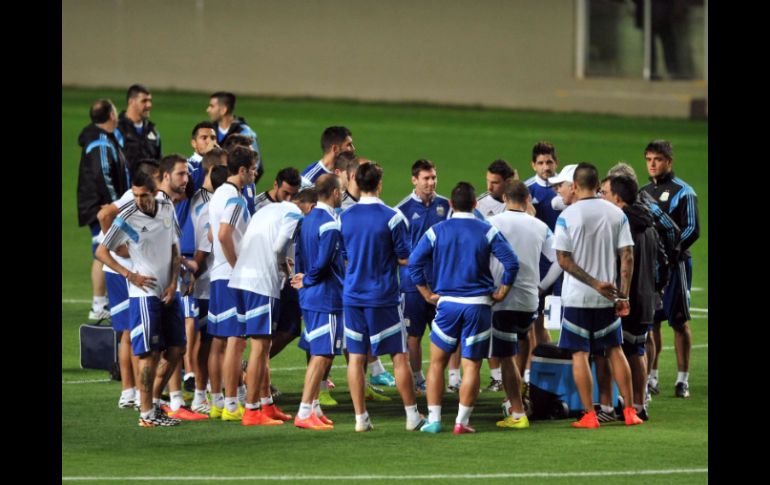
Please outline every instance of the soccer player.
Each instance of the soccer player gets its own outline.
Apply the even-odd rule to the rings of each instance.
[[[559,263],[566,273],[562,290],[563,314],[559,347],[572,350],[573,375],[584,409],[583,417],[571,424],[577,428],[598,428],[600,425],[593,407],[593,384],[588,352],[605,351],[611,363],[613,376],[628,403],[623,412],[627,426],[643,423],[632,406],[633,392],[629,365],[620,347],[622,340],[621,317],[629,315],[629,295],[633,266],[633,243],[627,218],[620,209],[597,197],[599,182],[596,168],[588,163],[579,163],[575,170],[573,182],[577,201],[563,211],[557,220],[554,245]],[[616,260],[620,258],[620,289],[615,286],[617,271]]]
[[[349,129],[343,126],[329,126],[323,132],[321,138],[322,158],[316,162],[309,165],[302,172],[302,188],[313,186],[317,178],[324,173],[328,174],[335,173],[335,159],[338,154],[345,151],[355,154],[355,148],[353,144],[352,135]]]
[[[140,171],[135,174],[132,186],[136,203],[125,208],[115,220],[111,228],[97,250],[97,258],[129,281],[131,336],[133,353],[140,357],[141,399],[139,426],[148,427],[177,425],[181,421],[167,416],[153,405],[153,385],[160,352],[173,346],[184,347],[184,325],[181,319],[176,296],[176,286],[180,263],[178,248],[178,231],[173,206],[170,202],[155,197],[155,182],[151,176]],[[127,251],[135,267],[133,272],[125,268],[110,255],[109,250],[120,251],[124,244],[128,245]]]
[[[396,207],[410,222],[408,227],[410,247],[414,248],[428,229],[434,225],[445,220],[449,214],[450,208],[448,198],[436,194],[437,177],[436,168],[432,161],[419,158],[411,167],[411,181],[414,187],[413,192],[399,203]],[[421,342],[426,328],[435,316],[435,306],[425,301],[410,278],[407,267],[401,266],[400,271],[400,288],[403,313],[408,335],[407,340],[410,363],[417,392],[421,395],[426,392],[425,377],[422,370],[422,351]],[[426,267],[426,278],[430,287],[434,286],[432,268]]]
[[[673,266],[663,298],[663,310],[656,313],[653,334],[657,351],[650,378],[650,387],[656,395],[659,391],[658,382],[658,359],[662,346],[660,323],[666,319],[675,333],[674,347],[676,352],[678,372],[675,387],[675,396],[681,398],[689,398],[689,364],[692,338],[689,323],[690,292],[692,281],[692,260],[689,248],[699,238],[699,220],[696,195],[693,189],[673,173],[673,151],[671,143],[665,140],[654,140],[647,145],[645,152],[647,170],[650,176],[650,183],[642,187],[675,222],[681,230],[679,260],[671,262]]]
[[[507,182],[503,196],[507,210],[489,218],[488,222],[500,232],[511,245],[518,258],[519,269],[515,283],[505,299],[492,307],[492,355],[500,358],[504,387],[507,399],[504,405],[505,419],[496,424],[501,427],[524,428],[529,425],[522,403],[520,369],[525,368],[529,352],[529,331],[537,314],[540,274],[539,263],[542,256],[553,265],[558,266],[552,245],[553,233],[545,223],[527,213],[527,203],[532,197],[526,185],[517,179]],[[500,284],[504,273],[502,264],[493,257],[491,267],[496,286]]]
[[[237,146],[228,153],[228,168],[230,175],[225,183],[216,190],[209,203],[209,219],[214,258],[210,271],[210,298],[207,331],[213,336],[208,363],[211,386],[211,418],[220,418],[225,421],[240,421],[243,415],[243,408],[239,407],[237,393],[241,369],[240,360],[245,348],[244,333],[237,314],[237,294],[228,285],[234,267],[238,258],[242,239],[251,217],[247,208],[247,203],[242,194],[243,187],[253,182],[256,175],[257,153],[250,148]],[[219,357],[223,348],[225,355],[221,367]],[[221,392],[220,383],[224,380],[225,396]]]
[[[472,433],[476,431],[469,426],[469,418],[479,391],[481,359],[489,355],[491,334],[491,305],[505,297],[516,278],[519,263],[510,245],[495,227],[476,218],[473,213],[476,206],[474,186],[466,182],[459,182],[451,192],[452,218],[428,229],[409,257],[409,271],[412,280],[426,301],[437,305],[431,333],[430,364],[427,386],[427,397],[429,413],[428,423],[422,428],[421,432],[436,433],[441,431],[441,404],[444,387],[444,371],[450,357],[460,344],[461,351],[463,378],[459,393],[459,408],[454,429],[455,434]],[[504,266],[503,285],[495,293],[490,268],[490,254],[495,255]],[[424,271],[430,264],[435,284],[433,288],[428,286]]]
[[[340,248],[341,242],[340,224],[335,209],[341,205],[341,188],[339,176],[332,174],[323,174],[315,181],[318,194],[318,202],[315,208],[304,218],[296,246],[298,271],[292,280],[292,287],[299,289],[300,301],[305,322],[304,339],[310,355],[300,407],[295,420],[295,426],[310,429],[332,429],[333,422],[324,416],[319,400],[320,384],[326,371],[331,365],[334,356],[342,353],[343,324],[342,307],[342,292],[345,269]]]
[[[162,156],[160,135],[153,122],[149,120],[150,113],[152,106],[152,95],[146,86],[139,84],[134,84],[128,88],[126,95],[127,105],[126,110],[121,112],[118,118],[118,124],[115,132],[115,136],[123,149],[129,170],[132,174],[135,165],[141,160],[149,158],[159,160]]]
[[[251,221],[243,237],[240,254],[230,277],[229,287],[236,291],[238,314],[243,320],[241,333],[250,339],[251,347],[246,377],[247,389],[246,410],[242,417],[243,426],[280,424],[290,419],[290,415],[285,414],[273,403],[268,382],[268,366],[273,329],[274,315],[278,309],[278,300],[291,272],[287,263],[287,251],[303,214],[298,204],[286,200],[264,206]]]
[[[361,193],[360,202],[341,213],[341,231],[348,260],[344,282],[343,299],[346,346],[349,352],[348,381],[356,417],[355,431],[363,432],[373,429],[365,405],[365,370],[366,356],[370,349],[373,356],[390,354],[394,365],[396,384],[403,401],[407,417],[406,429],[417,430],[425,422],[417,410],[412,373],[409,366],[406,344],[406,331],[399,305],[397,270],[399,264],[406,264],[409,253],[406,218],[401,213],[386,206],[379,198],[382,187],[382,169],[378,164],[371,162],[358,166],[355,178]]]
[[[358,202],[361,196],[361,192],[356,182],[355,176],[359,166],[364,163],[369,163],[369,160],[358,157],[354,158],[348,162],[346,170],[348,181],[347,186],[343,193],[341,209],[345,210]]]
[[[101,207],[116,200],[129,188],[127,163],[114,133],[118,122],[114,104],[109,99],[99,99],[92,105],[89,112],[91,123],[82,130],[77,140],[82,149],[77,186],[78,221],[80,226],[89,225],[92,233],[92,250],[94,254],[99,242],[100,225],[96,217]],[[91,268],[91,278],[93,293],[92,307],[87,317],[91,320],[100,320],[110,316],[106,294],[105,279],[101,263],[94,258]]]

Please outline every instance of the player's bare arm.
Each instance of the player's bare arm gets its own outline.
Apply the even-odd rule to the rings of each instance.
[[[228,263],[233,268],[237,262],[237,258],[232,236],[234,230],[233,226],[227,223],[222,223],[219,228],[218,235],[218,239],[221,245],[223,252]]]
[[[561,267],[567,272],[580,281],[594,289],[607,299],[614,300],[617,296],[617,288],[610,282],[601,282],[591,276],[583,270],[580,266],[576,264],[570,252],[557,250],[557,259]]]
[[[96,254],[97,259],[109,267],[128,280],[128,282],[138,287],[146,292],[146,288],[151,289],[155,287],[155,277],[141,275],[137,272],[132,272],[128,270],[113,258],[106,246],[101,244],[97,247]]]

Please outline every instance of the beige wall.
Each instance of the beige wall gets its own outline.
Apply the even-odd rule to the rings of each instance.
[[[62,85],[126,87],[138,81],[155,89],[169,88],[199,91],[228,90],[241,94],[349,98],[365,100],[404,101],[680,117],[689,116],[691,98],[707,98],[707,86],[704,82],[648,83],[642,81],[576,80],[574,76],[575,0],[265,0],[64,0],[62,4]]]

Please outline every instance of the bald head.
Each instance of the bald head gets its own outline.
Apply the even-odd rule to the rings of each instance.
[[[114,130],[117,125],[117,115],[115,105],[108,99],[100,99],[95,101],[91,107],[89,113],[91,121],[98,126],[106,131],[111,132]]]

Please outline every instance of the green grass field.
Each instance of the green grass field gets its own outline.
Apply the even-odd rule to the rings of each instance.
[[[708,462],[708,220],[707,123],[679,120],[626,118],[594,115],[522,112],[322,101],[239,98],[236,110],[258,132],[266,173],[257,190],[267,189],[278,169],[291,165],[301,170],[320,157],[319,135],[326,126],[343,124],[351,129],[358,153],[384,166],[383,200],[394,205],[411,191],[409,167],[417,158],[429,158],[438,165],[439,193],[446,195],[457,181],[467,180],[483,193],[486,167],[496,158],[505,158],[527,179],[532,173],[529,162],[531,145],[544,138],[556,144],[561,165],[590,160],[603,173],[620,159],[633,165],[641,181],[646,178],[642,151],[649,140],[665,137],[674,143],[674,172],[693,186],[699,198],[701,236],[693,248],[693,345],[690,373],[691,399],[684,401],[672,397],[676,371],[672,332],[666,326],[660,366],[662,393],[651,402],[649,423],[628,429],[620,423],[593,430],[572,430],[568,420],[533,423],[529,430],[502,430],[496,427],[503,393],[481,393],[471,420],[479,432],[469,436],[411,434],[403,429],[404,413],[395,389],[387,389],[394,401],[368,405],[376,431],[360,434],[353,432],[354,418],[345,380],[344,359],[337,359],[332,376],[338,387],[333,393],[341,405],[325,410],[337,425],[330,433],[307,432],[293,427],[245,428],[238,423],[197,422],[166,429],[143,429],[136,426],[136,412],[116,408],[121,384],[107,381],[106,372],[79,369],[78,326],[85,323],[91,296],[89,273],[91,256],[89,229],[77,227],[76,186],[80,150],[75,140],[88,121],[88,108],[96,98],[109,97],[122,108],[125,94],[119,91],[62,89],[62,478],[67,481],[126,481],[140,477],[174,483],[229,480],[249,481],[318,479],[326,476],[348,481],[387,482],[394,480],[457,482],[472,479],[503,483],[518,478],[530,483],[546,482],[595,483],[599,478],[612,483],[706,483]],[[190,129],[206,117],[207,94],[155,92],[152,118],[161,133],[164,153],[190,154]],[[304,375],[305,355],[293,344],[272,361],[274,383],[285,393],[279,403],[286,412],[296,414]],[[446,428],[456,413],[457,397],[446,393],[442,418]],[[482,386],[489,382],[487,365],[482,366]],[[422,413],[427,411],[424,397],[417,399]]]

